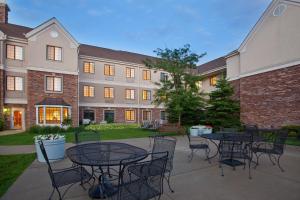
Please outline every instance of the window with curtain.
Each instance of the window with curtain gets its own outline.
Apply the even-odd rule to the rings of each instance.
[[[131,99],[131,100],[135,99],[135,90],[133,89],[126,89],[125,92],[125,98],[127,99]]]
[[[83,67],[84,74],[85,73],[93,73],[91,74],[95,73],[95,69],[94,64],[93,62],[84,62]]]
[[[63,48],[54,46],[48,45],[47,46],[47,59],[49,60],[58,61],[62,61],[62,49]]]
[[[126,67],[126,78],[134,78],[135,76],[135,69],[134,68]]]
[[[14,45],[12,45],[8,44],[6,47],[6,52],[7,58],[17,60],[23,60],[23,47],[18,46]]]
[[[104,90],[104,98],[114,98],[114,88],[110,87],[105,87]]]
[[[46,91],[57,92],[61,92],[62,90],[62,77],[48,76],[46,76]]]
[[[142,120],[145,121],[151,121],[151,111],[145,111],[144,109],[142,116]]]
[[[216,86],[217,82],[217,76],[211,76],[210,79],[210,86]]]
[[[104,75],[107,76],[114,76],[115,75],[114,66],[106,64],[104,66]]]
[[[7,88],[7,90],[12,91],[23,91],[23,78],[21,77],[11,76],[7,76],[6,82]]]
[[[151,71],[149,70],[143,70],[143,80],[151,80]]]
[[[135,121],[135,110],[125,110],[125,120],[128,121]]]
[[[52,106],[54,107],[48,106],[39,106],[36,111],[38,116],[37,117],[37,123],[40,124],[60,124],[62,123],[64,119],[66,119],[70,117],[70,112],[69,107],[63,107],[65,106],[59,107]]]
[[[83,92],[85,97],[94,97],[94,87],[92,86],[84,86],[84,91]]]
[[[151,90],[143,90],[142,93],[142,99],[145,100],[151,100]]]

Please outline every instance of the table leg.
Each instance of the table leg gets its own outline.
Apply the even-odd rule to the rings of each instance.
[[[209,141],[213,143],[216,147],[217,149],[216,153],[212,156],[207,158],[206,160],[209,160],[217,156],[219,152],[219,144],[217,144],[214,140],[210,139]]]

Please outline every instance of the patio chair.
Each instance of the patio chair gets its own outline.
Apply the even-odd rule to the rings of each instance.
[[[57,170],[53,170],[50,164],[44,145],[42,141],[39,141],[39,144],[41,151],[48,166],[48,172],[51,179],[51,181],[53,189],[49,199],[51,199],[56,189],[57,193],[58,191],[59,199],[62,200],[66,193],[75,183],[79,183],[80,181],[80,184],[84,189],[83,184],[89,181],[92,177],[92,176],[85,168],[78,166]],[[58,188],[69,185],[69,187],[65,190],[63,194],[62,195],[59,189]]]
[[[283,173],[284,171],[280,164],[280,159],[284,152],[285,144],[286,140],[288,136],[288,131],[286,130],[278,130],[272,135],[274,136],[273,139],[270,136],[269,139],[269,141],[259,144],[253,147],[252,148],[252,152],[255,154],[256,158],[256,162],[255,169],[259,163],[259,160],[260,156],[265,154],[268,155],[269,158],[273,165],[277,164],[275,163],[276,161],[278,166]],[[275,159],[275,162],[272,159],[273,158]],[[274,141],[270,141],[271,140],[273,140]]]
[[[235,167],[240,165],[244,166],[244,170],[246,167],[246,159],[248,162],[248,169],[249,173],[248,174],[249,179],[251,179],[251,170],[250,166],[252,161],[252,155],[250,150],[251,148],[251,143],[248,142],[251,141],[250,136],[248,137],[250,138],[244,141],[239,139],[237,135],[233,136],[233,135],[224,134],[223,138],[224,139],[220,141],[219,150],[219,166],[221,169],[221,175],[224,176],[224,172],[223,167],[224,164],[230,166],[235,170]],[[245,136],[241,136],[239,137],[244,137],[245,139]]]
[[[129,160],[122,160],[120,163],[119,175],[119,179],[117,184],[112,183],[108,183],[104,184],[105,189],[108,197],[113,200],[146,200],[156,198],[160,199],[160,198],[163,193],[163,180],[165,172],[168,159],[168,152],[161,152],[159,153],[153,153],[149,154],[153,159],[147,161],[135,163],[125,164]]]
[[[177,139],[172,137],[154,137],[154,142],[153,147],[151,153],[166,152],[168,152],[168,158],[166,166],[165,174],[164,178],[167,180],[168,186],[171,192],[173,193],[175,191],[171,188],[170,183],[170,178],[173,168],[173,161]],[[157,158],[154,156],[157,154],[152,154],[152,159],[153,159]]]
[[[191,162],[193,158],[194,152],[195,151],[199,150],[203,150],[205,151],[206,159],[207,159],[209,163],[211,163],[209,157],[210,150],[209,145],[209,143],[207,139],[203,138],[200,136],[191,136],[189,131],[188,130],[186,131],[189,143],[189,147],[191,151],[191,154],[189,156],[189,162]]]

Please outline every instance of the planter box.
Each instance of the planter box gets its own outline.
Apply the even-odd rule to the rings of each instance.
[[[199,136],[203,134],[208,134],[212,133],[212,128],[210,127],[200,125],[198,126],[192,126],[190,129],[190,135],[193,136]]]
[[[50,163],[51,162],[52,162],[63,159],[65,154],[65,138],[60,138],[62,139],[52,140],[43,140],[43,143]],[[35,145],[37,156],[38,161],[41,162],[46,162],[40,149],[40,148],[39,144],[37,140],[35,140]]]

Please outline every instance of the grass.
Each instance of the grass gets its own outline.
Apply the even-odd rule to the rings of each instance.
[[[153,134],[153,132],[148,130],[144,130],[140,128],[139,128],[137,124],[104,124],[98,125],[100,124],[96,125],[90,125],[85,127],[85,130],[97,130],[101,132],[101,138],[104,140],[115,140],[119,139],[138,138],[147,137]],[[37,134],[32,133],[28,132],[25,132],[21,133],[12,135],[0,136],[0,145],[29,145],[34,143],[34,141],[33,137],[37,135]],[[61,134],[65,134],[67,143],[68,142],[74,142],[74,133],[72,132],[66,132],[68,133],[63,133]],[[174,133],[170,133],[170,135],[174,135]]]
[[[36,156],[35,154],[19,154],[17,155],[0,155],[0,175],[1,173],[0,180],[0,198],[7,190],[16,180],[28,166],[32,163]]]
[[[300,139],[298,139],[295,137],[289,137],[286,142],[286,144],[296,146],[300,146]]]

